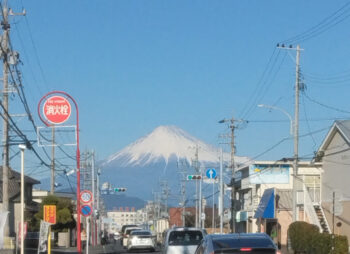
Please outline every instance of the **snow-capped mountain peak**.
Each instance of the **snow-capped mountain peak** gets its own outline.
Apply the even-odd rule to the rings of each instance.
[[[218,162],[218,150],[214,147],[205,143],[202,141],[192,136],[180,128],[175,126],[159,126],[150,133],[134,142],[115,154],[109,157],[105,163],[105,164],[109,164],[115,161],[119,161],[121,166],[140,166],[161,160],[163,160],[168,164],[169,158],[174,156],[179,159],[185,159],[190,162],[194,157],[195,149],[197,145],[199,149],[199,160],[209,162]]]

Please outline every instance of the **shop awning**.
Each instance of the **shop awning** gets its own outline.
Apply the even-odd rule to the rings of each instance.
[[[254,218],[265,218],[263,219],[270,218],[274,218],[275,216],[275,201],[274,188],[270,188],[272,189],[266,189],[264,192],[254,216]]]

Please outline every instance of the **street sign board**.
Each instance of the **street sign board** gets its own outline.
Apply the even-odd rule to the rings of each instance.
[[[62,96],[60,96],[54,95],[56,96],[52,96],[47,99],[46,100],[43,105],[43,114],[48,121],[53,124],[61,124],[68,120],[71,114],[71,106],[68,100]]]
[[[52,224],[56,224],[56,206],[54,205],[44,205],[44,214],[43,218],[45,222],[48,222]]]
[[[206,176],[210,179],[215,179],[215,178],[217,174],[216,170],[213,168],[209,168],[211,169],[207,169],[206,174]]]
[[[81,202],[85,203],[89,203],[91,202],[93,197],[91,192],[87,190],[83,190],[80,194],[80,198]]]
[[[86,217],[91,215],[92,213],[92,207],[89,205],[85,205],[81,206],[81,213],[83,216],[87,216]]]

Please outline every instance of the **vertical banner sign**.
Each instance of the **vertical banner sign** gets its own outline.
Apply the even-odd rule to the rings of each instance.
[[[18,242],[20,246],[21,241],[22,241],[21,237],[21,233],[20,233],[22,229],[21,228],[21,222],[19,222],[18,225]],[[27,230],[27,222],[24,222],[24,228],[23,226],[24,234],[24,239],[26,238]]]
[[[54,205],[44,205],[44,218],[43,218],[45,222],[47,222],[51,224],[56,224],[56,206]]]
[[[42,220],[40,224],[39,244],[38,247],[38,254],[42,252],[46,252],[47,251],[48,237],[50,223],[47,222]]]
[[[9,212],[5,211],[7,212],[0,212],[0,249],[3,249],[4,247],[4,229],[5,225],[8,215]]]

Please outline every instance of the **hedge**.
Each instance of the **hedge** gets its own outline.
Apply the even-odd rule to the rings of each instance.
[[[332,244],[333,242],[332,235],[327,233],[319,233],[319,230],[317,226],[301,221],[298,221],[291,224],[288,229],[288,235],[291,241],[291,246],[295,253],[314,254],[327,254],[332,253]],[[348,240],[346,236],[342,236],[334,235],[334,241],[335,249],[333,254],[348,254]]]

